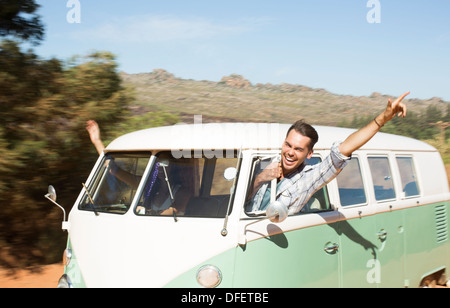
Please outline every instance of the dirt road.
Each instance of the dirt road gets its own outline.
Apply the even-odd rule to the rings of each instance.
[[[20,270],[13,274],[12,274],[6,270],[0,268],[0,288],[56,288],[59,279],[62,275],[64,271],[62,264],[56,264],[52,265],[42,266],[35,269],[24,270]]]

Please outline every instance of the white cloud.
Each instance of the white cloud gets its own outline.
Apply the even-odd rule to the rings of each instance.
[[[243,20],[230,24],[221,24],[199,18],[183,19],[171,16],[142,15],[140,16],[128,17],[119,19],[85,30],[80,30],[71,34],[73,38],[81,40],[90,40],[126,43],[147,43],[199,39],[208,39],[230,35],[235,35],[253,31],[270,21],[264,18],[260,19],[256,18]]]

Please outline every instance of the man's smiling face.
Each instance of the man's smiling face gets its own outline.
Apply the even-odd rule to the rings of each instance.
[[[283,177],[289,174],[295,170],[307,159],[311,158],[313,152],[310,148],[311,138],[304,136],[295,130],[291,130],[287,136],[283,144],[281,156],[282,156],[282,161]]]

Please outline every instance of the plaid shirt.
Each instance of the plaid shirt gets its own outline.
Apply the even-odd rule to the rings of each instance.
[[[335,142],[332,147],[330,154],[321,163],[314,165],[308,165],[302,164],[298,169],[287,176],[278,184],[277,189],[276,199],[284,204],[288,204],[288,211],[289,215],[298,213],[308,201],[312,195],[334,179],[348,163],[351,158],[343,155],[339,150],[340,142]],[[262,199],[267,200],[268,187],[271,183],[265,183],[258,191],[253,199],[252,211],[264,210],[268,204],[263,204]]]

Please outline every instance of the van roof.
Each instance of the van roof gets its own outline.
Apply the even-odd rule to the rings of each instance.
[[[291,124],[261,123],[210,123],[208,124],[179,124],[172,126],[159,127],[146,129],[123,135],[109,144],[105,151],[137,151],[160,150],[195,150],[199,149],[216,150],[247,149],[280,149]],[[378,133],[361,149],[372,150],[424,151],[437,151],[435,148],[422,141],[402,136],[383,133]],[[356,130],[352,129],[323,126],[314,126],[319,135],[319,140],[314,150],[330,149],[334,142],[344,140]]]

